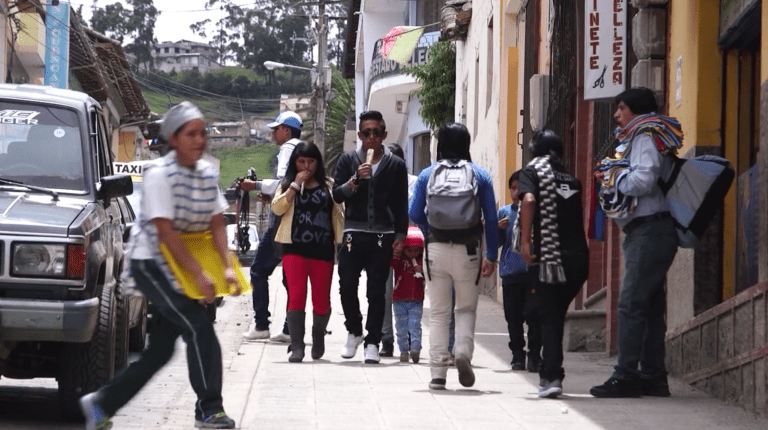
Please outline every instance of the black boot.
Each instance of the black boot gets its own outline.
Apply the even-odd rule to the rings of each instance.
[[[382,343],[382,347],[380,352],[380,356],[383,357],[393,357],[394,351],[394,341],[390,339],[389,339],[384,340],[383,338]]]
[[[321,358],[324,354],[325,350],[324,338],[330,317],[330,310],[324,315],[319,315],[313,312],[313,321],[312,336],[313,342],[311,350],[311,357],[316,360]]]
[[[304,349],[305,347],[304,339],[305,329],[305,311],[293,310],[287,312],[287,320],[291,341],[289,362],[301,362],[305,355]]]

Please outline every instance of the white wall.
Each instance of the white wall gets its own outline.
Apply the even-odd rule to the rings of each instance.
[[[497,2],[482,1],[473,3],[473,13],[468,36],[464,43],[457,43],[457,60],[460,56],[461,61],[457,61],[457,98],[456,111],[458,120],[462,111],[461,103],[465,104],[466,119],[463,121],[469,130],[472,137],[471,153],[474,162],[488,171],[491,176],[497,196],[504,190],[503,178],[500,178],[498,150],[499,140],[499,86],[500,51],[498,43],[500,22]],[[460,96],[465,82],[467,87],[467,98],[463,101]],[[493,59],[489,58],[489,43],[492,43]],[[488,24],[493,19],[493,28],[489,29]],[[490,95],[486,89],[490,83],[491,87]],[[480,63],[476,75],[476,61]],[[493,31],[489,41],[489,30]],[[475,87],[479,91],[475,97]]]

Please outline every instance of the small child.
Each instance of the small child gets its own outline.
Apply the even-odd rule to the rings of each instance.
[[[528,271],[528,267],[521,255],[512,249],[515,234],[513,230],[514,222],[518,214],[518,184],[521,171],[516,171],[511,176],[508,183],[511,197],[513,204],[502,207],[498,212],[499,243],[502,247],[499,266],[499,273],[502,280],[503,296],[503,305],[510,339],[509,346],[513,356],[511,364],[513,370],[517,371],[526,369],[530,372],[538,372],[541,361],[540,351],[542,347],[540,326],[533,288],[533,280]],[[525,339],[523,331],[523,322],[528,324],[528,361],[526,367]]]
[[[392,258],[391,265],[394,270],[393,300],[397,340],[400,351],[400,361],[406,363],[411,359],[414,363],[418,363],[421,349],[421,323],[425,286],[422,263],[422,255],[424,247],[424,237],[418,227],[410,226],[404,242],[404,250],[401,256]]]

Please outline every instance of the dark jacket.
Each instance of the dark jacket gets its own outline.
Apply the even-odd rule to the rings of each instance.
[[[333,197],[337,203],[345,203],[345,229],[352,229],[376,233],[395,232],[395,239],[404,239],[406,235],[408,226],[408,183],[407,170],[404,161],[398,157],[393,155],[383,146],[385,152],[373,177],[369,180],[362,180],[353,194],[348,185],[349,179],[356,173],[359,166],[364,162],[365,156],[360,149],[342,154],[337,164],[334,178]]]

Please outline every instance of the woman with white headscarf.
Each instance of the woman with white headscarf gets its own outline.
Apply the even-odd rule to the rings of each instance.
[[[80,403],[88,429],[110,428],[109,418],[125,405],[172,356],[176,339],[180,336],[186,341],[190,383],[197,395],[195,406],[195,428],[235,428],[235,422],[224,413],[222,402],[222,363],[221,348],[204,306],[214,300],[214,280],[191,255],[182,242],[181,234],[211,230],[216,250],[225,264],[223,276],[230,284],[236,284],[236,278],[226,244],[224,209],[228,206],[218,187],[219,174],[214,166],[201,158],[207,143],[207,134],[203,115],[195,105],[185,101],[169,110],[164,116],[160,134],[168,143],[171,150],[163,157],[144,167],[144,183],[140,214],[133,231],[128,251],[130,276],[135,280],[135,285],[153,304],[155,310],[148,346],[138,359],[98,390],[81,398]],[[160,248],[162,243],[179,264],[193,275],[205,298],[197,301],[184,295]]]

